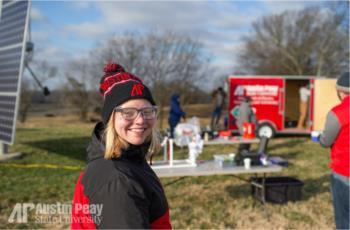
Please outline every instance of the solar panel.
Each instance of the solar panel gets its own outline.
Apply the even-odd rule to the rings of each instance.
[[[5,0],[1,2],[0,0],[0,80],[0,141],[9,144],[13,144],[14,140],[17,113],[17,109],[19,102],[19,98],[21,78],[24,66],[24,58],[26,35],[28,26],[30,2],[28,1],[11,1]]]

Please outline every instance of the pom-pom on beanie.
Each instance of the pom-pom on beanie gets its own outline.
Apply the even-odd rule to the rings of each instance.
[[[109,63],[103,69],[105,73],[100,82],[100,88],[99,88],[101,95],[104,98],[102,112],[102,119],[104,124],[106,125],[115,107],[117,107],[123,103],[129,100],[136,99],[145,99],[149,101],[152,105],[156,105],[151,93],[147,86],[143,84],[140,78],[129,73],[120,65],[116,63]]]

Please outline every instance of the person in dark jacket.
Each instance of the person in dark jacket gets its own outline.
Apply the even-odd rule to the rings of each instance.
[[[211,130],[213,131],[217,128],[221,117],[222,111],[223,110],[225,106],[226,94],[222,87],[218,87],[212,94],[212,99],[214,108],[212,113],[211,120]]]
[[[74,194],[72,209],[71,224],[71,229],[93,229],[97,228],[108,229],[171,229],[168,204],[163,188],[158,178],[147,162],[147,156],[157,152],[160,148],[160,143],[155,128],[157,113],[157,108],[150,91],[139,78],[125,71],[123,67],[117,64],[109,64],[104,67],[105,74],[100,81],[100,92],[104,99],[102,111],[102,122],[97,123],[93,131],[91,141],[87,149],[87,157],[88,161],[86,169],[82,172],[77,182]]]
[[[349,148],[350,128],[349,115],[350,93],[349,72],[343,74],[338,79],[336,85],[338,96],[341,102],[330,110],[327,116],[324,130],[320,136],[320,143],[322,147],[331,148],[331,159],[330,168],[332,169],[331,182],[331,188],[335,219],[336,229],[350,229],[349,220],[350,211],[349,210],[350,170],[349,163],[350,159],[349,154],[350,149]]]
[[[186,116],[185,112],[181,109],[179,98],[180,100],[180,95],[177,93],[176,93],[171,96],[170,109],[169,114],[168,121],[170,128],[170,137],[173,138],[174,138],[174,132],[175,128],[182,118],[185,120],[186,119],[185,115]]]
[[[252,100],[249,96],[245,96],[239,107],[239,110],[236,122],[236,126],[238,127],[240,135],[243,136],[243,124],[247,122],[257,124],[257,120],[253,110],[251,106],[251,102]],[[238,150],[239,153],[243,151],[249,151],[250,149],[250,144],[245,144],[245,143],[239,145]]]

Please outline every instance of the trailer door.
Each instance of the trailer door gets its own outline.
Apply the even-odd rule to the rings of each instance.
[[[229,130],[237,130],[237,126],[235,124],[238,113],[238,108],[245,96],[250,96],[252,99],[252,106],[259,122],[260,123],[267,122],[273,125],[276,130],[280,130],[283,129],[284,113],[284,79],[281,77],[265,77],[243,76],[237,77],[233,76],[229,78]]]
[[[314,109],[311,114],[313,115],[313,122],[312,124],[313,130],[323,130],[327,114],[334,106],[340,102],[337,96],[336,87],[335,89],[336,83],[336,79],[315,79],[313,87],[313,90],[311,90],[311,96],[313,100],[312,104]]]

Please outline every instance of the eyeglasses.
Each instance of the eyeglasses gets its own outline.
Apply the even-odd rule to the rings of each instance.
[[[157,112],[157,107],[155,106],[151,107],[148,107],[140,109],[134,108],[133,107],[125,108],[118,107],[114,109],[116,113],[117,112],[120,112],[122,116],[125,120],[133,120],[141,113],[144,119],[149,120],[156,118]]]

